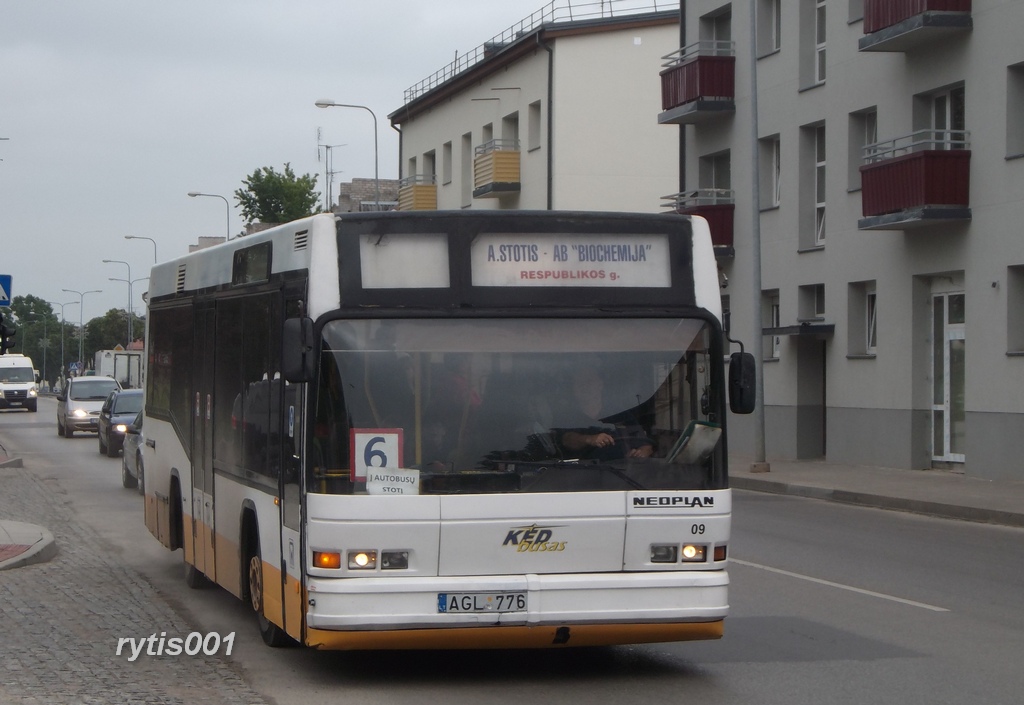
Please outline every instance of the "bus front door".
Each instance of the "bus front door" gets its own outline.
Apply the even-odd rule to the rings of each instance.
[[[213,412],[214,355],[205,353],[214,349],[215,313],[213,309],[196,311],[196,328],[194,338],[195,352],[193,359],[199,363],[193,371],[192,478],[193,483],[192,504],[192,540],[194,548],[195,568],[212,580],[216,582],[215,551],[213,448],[212,418]]]

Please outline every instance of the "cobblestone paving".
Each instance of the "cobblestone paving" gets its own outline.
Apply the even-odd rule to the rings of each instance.
[[[53,533],[60,551],[50,562],[0,572],[0,705],[41,705],[198,704],[255,705],[269,702],[247,687],[221,646],[217,655],[141,656],[130,662],[130,648],[125,646],[120,657],[115,654],[121,637],[145,638],[152,634],[185,639],[195,629],[172,610],[141,574],[116,562],[103,538],[77,520],[58,484],[34,476],[29,470],[0,468],[0,518],[43,525]]]

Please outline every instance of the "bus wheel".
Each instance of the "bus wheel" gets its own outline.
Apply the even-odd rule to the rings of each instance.
[[[253,550],[249,562],[248,578],[249,586],[249,595],[252,607],[256,614],[259,631],[264,642],[270,647],[280,647],[288,645],[293,642],[290,638],[281,628],[269,621],[264,614],[264,578],[258,538],[253,541]]]

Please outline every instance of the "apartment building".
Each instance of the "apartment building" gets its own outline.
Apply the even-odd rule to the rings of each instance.
[[[401,209],[523,209],[660,211],[660,197],[678,190],[679,157],[678,130],[660,129],[657,120],[661,97],[657,65],[679,42],[679,12],[677,3],[625,0],[552,3],[407,90],[404,105],[388,117],[401,132]]]
[[[734,330],[762,332],[765,423],[763,430],[768,457],[806,458],[907,468],[943,467],[982,478],[1024,479],[1019,446],[1024,434],[1024,46],[1024,3],[990,0],[689,0],[683,4],[683,46],[661,72],[663,99],[659,120],[668,131],[684,125],[685,172],[674,204],[678,211],[703,214],[735,238],[731,256],[722,258]],[[749,419],[735,417],[731,431],[732,449],[750,450],[757,434]],[[754,268],[760,262],[759,292]]]

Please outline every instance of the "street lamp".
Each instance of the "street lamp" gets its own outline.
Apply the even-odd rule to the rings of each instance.
[[[125,261],[119,260],[103,259],[102,263],[118,263],[125,264],[128,270],[128,280],[121,280],[128,282],[128,305],[126,310],[128,321],[128,331],[127,344],[129,344],[133,341],[131,313],[132,307],[132,290],[130,264]]]
[[[337,107],[363,109],[370,113],[373,119],[374,125],[374,138],[375,172],[376,204],[378,212],[381,208],[380,201],[379,163],[378,136],[377,118],[373,111],[367,106],[350,104],[341,104],[330,100],[322,99],[315,102],[316,107],[320,108]]]
[[[91,290],[83,292],[69,289],[62,289],[62,291],[79,295],[80,299],[80,317],[79,340],[79,364],[84,364],[83,358],[84,354],[83,344],[84,342],[84,317],[83,313],[84,309],[84,296],[91,293],[102,293],[102,290]]]
[[[134,341],[133,332],[133,323],[132,319],[134,316],[134,305],[130,298],[130,307],[127,313],[129,317],[129,344]],[[151,277],[146,277],[129,280],[121,278],[107,278],[111,281],[127,282],[129,289],[129,297],[131,297],[132,288],[136,282],[147,280]]]
[[[221,195],[204,193],[193,191],[187,193],[188,197],[213,197],[222,199],[226,205],[226,213],[227,217],[226,224],[226,236],[227,240],[231,240],[230,227],[230,205],[227,199]]]
[[[158,263],[157,262],[157,245],[156,241],[152,238],[142,236],[126,235],[124,239],[138,239],[149,240],[153,244],[154,252],[154,264]]]
[[[64,306],[73,304],[78,302],[68,302],[64,303],[52,302],[46,302],[52,306],[61,306],[61,377],[64,373],[65,357],[64,341],[65,343],[64,331],[65,327]]]

